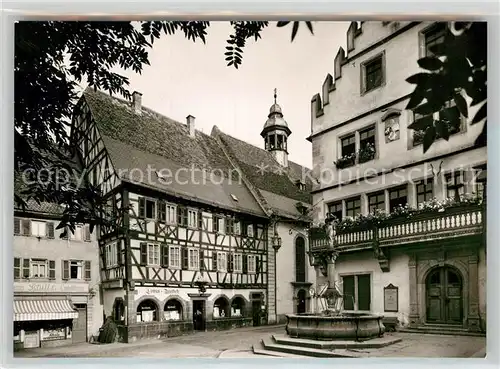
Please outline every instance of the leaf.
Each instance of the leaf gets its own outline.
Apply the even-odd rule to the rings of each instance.
[[[297,21],[295,22],[293,22],[293,27],[292,31],[291,40],[293,42],[296,36],[299,26],[299,22]]]
[[[478,111],[474,117],[474,118],[471,123],[471,125],[477,124],[478,123],[484,119],[487,115],[487,103],[485,102]]]
[[[277,27],[283,27],[290,23],[290,21],[278,21],[277,23]]]
[[[419,86],[417,86],[411,95],[410,99],[405,109],[410,110],[414,109],[416,107],[422,102],[425,97],[425,93],[423,89]]]
[[[434,125],[432,125],[426,129],[423,139],[423,150],[425,154],[435,140],[436,136],[436,129]]]
[[[454,97],[453,97],[457,107],[461,114],[466,118],[468,117],[468,109],[467,104],[463,96],[459,93],[455,93]]]
[[[311,21],[307,21],[305,22],[308,28],[312,35],[314,35],[313,26]]]
[[[429,115],[421,118],[411,123],[408,127],[409,128],[413,130],[425,130],[433,124],[433,120],[432,116]]]
[[[411,76],[406,79],[407,82],[411,84],[416,84],[420,86],[425,86],[428,82],[431,76],[431,74],[429,73],[418,73],[416,74]]]
[[[428,57],[425,57],[418,60],[418,63],[421,68],[432,71],[436,71],[443,67],[443,62],[436,57],[432,56]]]
[[[449,127],[446,121],[440,120],[435,121],[436,131],[437,136],[446,140],[447,141],[448,141],[450,136],[449,129],[448,130]]]
[[[438,105],[438,108],[429,102],[426,102],[413,109],[414,113],[416,113],[422,115],[428,115],[440,110]]]

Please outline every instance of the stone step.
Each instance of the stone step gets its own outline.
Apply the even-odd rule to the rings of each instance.
[[[471,332],[463,328],[459,327],[454,327],[435,325],[426,325],[413,328],[399,328],[397,332],[410,333],[428,334],[441,335],[455,335],[468,336],[485,337],[487,333],[479,332]]]
[[[273,339],[269,338],[264,340],[263,338],[262,343],[265,349],[269,351],[278,351],[276,352],[291,354],[303,356],[323,358],[341,358],[358,357],[359,355],[353,352],[348,352],[344,350],[335,351],[331,351],[313,348],[302,347],[276,343]]]
[[[274,358],[304,358],[303,356],[286,353],[267,350],[264,346],[262,341],[252,346],[252,350],[254,354],[258,355],[271,357]]]
[[[379,337],[365,341],[358,342],[350,340],[323,341],[310,339],[292,338],[286,335],[278,335],[273,335],[274,341],[278,344],[303,347],[309,348],[322,349],[369,349],[385,347],[396,343],[401,342],[402,338],[388,335],[383,337]]]

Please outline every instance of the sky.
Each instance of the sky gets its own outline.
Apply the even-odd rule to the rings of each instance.
[[[187,115],[194,115],[197,129],[209,134],[215,124],[224,132],[262,148],[265,144],[260,134],[273,101],[274,88],[277,88],[277,101],[292,132],[288,142],[289,159],[306,167],[312,168],[312,145],[306,138],[310,133],[311,115],[311,97],[320,91],[327,73],[333,74],[334,58],[340,46],[345,47],[348,22],[314,22],[314,36],[302,22],[295,40],[291,43],[291,24],[279,29],[274,22],[262,32],[262,38],[256,42],[249,40],[244,50],[242,65],[238,69],[226,66],[224,53],[227,39],[232,29],[228,22],[211,22],[205,44],[188,40],[180,33],[173,36],[164,36],[155,42],[149,53],[150,66],[146,66],[141,75],[131,72],[123,72],[130,80],[130,90],[142,92],[142,105],[185,124]]]

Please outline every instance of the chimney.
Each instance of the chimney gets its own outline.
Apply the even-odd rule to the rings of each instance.
[[[133,107],[136,114],[141,115],[142,111],[142,93],[135,91],[134,91],[132,95],[132,97]]]
[[[186,117],[187,123],[187,125],[190,137],[195,137],[195,117],[191,115],[189,115]]]

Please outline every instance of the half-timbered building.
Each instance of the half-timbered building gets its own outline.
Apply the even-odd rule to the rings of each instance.
[[[179,123],[142,106],[140,93],[134,93],[132,103],[97,92],[86,90],[75,110],[71,138],[80,149],[81,159],[91,182],[101,188],[107,199],[110,213],[116,214],[114,227],[98,229],[104,309],[106,316],[111,316],[118,322],[120,338],[124,341],[159,335],[175,335],[194,330],[221,329],[276,321],[275,254],[272,241],[276,239],[278,214],[272,216],[272,207],[265,207],[266,200],[247,173],[250,167],[241,168],[240,161],[231,154],[231,145],[224,145],[225,137],[216,128],[211,136],[194,129],[195,118],[188,115],[186,124]],[[291,222],[303,225],[305,221],[296,205]],[[306,194],[308,190],[299,183],[294,188],[294,192]],[[287,174],[282,173],[277,176],[294,183]]]

